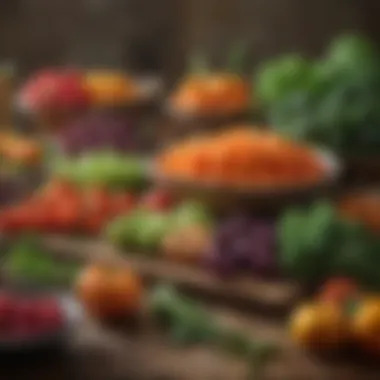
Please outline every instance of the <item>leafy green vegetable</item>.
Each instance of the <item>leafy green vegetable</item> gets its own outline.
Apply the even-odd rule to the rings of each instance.
[[[380,290],[380,259],[378,254],[380,247],[380,239],[375,236],[362,225],[341,219],[332,205],[323,200],[315,203],[311,208],[306,210],[290,209],[280,218],[278,226],[278,237],[280,260],[282,266],[286,272],[303,282],[313,283],[322,280],[331,274],[354,277],[361,284]]]
[[[64,262],[57,263],[42,247],[37,236],[28,235],[20,238],[11,248],[6,257],[6,269],[9,274],[13,276],[43,283],[66,283],[71,281],[76,275],[79,268],[75,264]]]
[[[280,99],[289,93],[307,89],[315,83],[315,72],[312,64],[308,62],[303,58],[297,55],[289,55],[267,63],[259,70],[259,74],[256,80],[256,90],[260,99],[264,105]]]
[[[176,292],[175,289],[169,286],[159,286],[151,293],[148,305],[151,312],[167,329],[171,338],[175,343],[180,344],[209,343],[224,350],[229,353],[244,358],[248,360],[252,371],[256,371],[263,366],[276,350],[276,347],[272,344],[252,341],[247,335],[242,332],[228,329],[220,325],[198,304],[194,301]]]
[[[362,37],[353,35],[345,35],[333,41],[326,55],[322,60],[311,63],[298,56],[288,56],[269,62],[259,71],[257,81],[257,93],[263,105],[274,128],[284,135],[294,138],[324,145],[340,153],[352,155],[377,153],[380,147],[380,111],[378,106],[380,99],[380,53],[371,42]]]

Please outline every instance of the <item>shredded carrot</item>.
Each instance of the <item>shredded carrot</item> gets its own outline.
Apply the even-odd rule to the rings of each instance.
[[[186,177],[195,181],[213,181],[219,183],[261,185],[281,185],[299,183],[313,183],[319,181],[325,175],[325,169],[316,154],[310,149],[282,139],[277,135],[267,131],[253,131],[249,129],[241,129],[227,131],[213,137],[193,138],[179,143],[165,152],[157,160],[160,171],[166,175]]]

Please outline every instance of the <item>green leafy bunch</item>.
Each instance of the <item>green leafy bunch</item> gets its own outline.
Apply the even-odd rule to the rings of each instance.
[[[360,223],[344,219],[339,216],[333,204],[327,201],[318,201],[308,209],[292,208],[285,212],[280,219],[278,225],[279,260],[285,272],[304,283],[315,284],[330,276],[348,276],[354,278],[360,283],[374,290],[380,290],[380,239]]]
[[[303,140],[323,145],[345,155],[354,155],[378,153],[380,148],[380,110],[378,106],[380,99],[380,55],[378,49],[364,37],[355,35],[344,35],[334,40],[321,60],[312,61],[298,55],[287,55],[266,63],[258,70],[254,79],[257,94],[266,114],[274,129],[285,135],[298,140]]]

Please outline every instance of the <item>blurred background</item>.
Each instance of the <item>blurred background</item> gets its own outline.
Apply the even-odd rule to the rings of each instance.
[[[0,2],[0,59],[14,62],[19,75],[25,75],[40,67],[65,65],[104,66],[161,74],[168,85],[176,80],[184,69],[187,54],[194,49],[207,51],[209,58],[217,65],[225,53],[227,45],[241,39],[251,46],[247,68],[269,57],[294,51],[317,56],[333,36],[346,31],[360,31],[376,41],[380,40],[380,26],[375,12],[379,10],[380,4],[373,0],[321,0],[313,2],[301,0],[91,0],[13,0]]]

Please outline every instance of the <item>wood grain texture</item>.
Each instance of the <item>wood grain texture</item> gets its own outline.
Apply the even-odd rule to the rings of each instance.
[[[293,282],[281,279],[275,280],[262,279],[257,277],[239,277],[221,281],[206,270],[198,267],[194,267],[144,255],[118,251],[112,245],[96,240],[86,240],[60,236],[47,236],[42,240],[48,250],[59,257],[75,259],[82,261],[94,261],[98,260],[132,266],[147,282],[162,282],[171,283],[189,292],[205,298],[214,300],[246,310],[257,310],[269,316],[282,318],[300,298],[300,288]]]
[[[76,64],[89,66],[98,65],[155,71],[160,73],[171,83],[184,70],[187,55],[195,49],[203,49],[216,65],[221,63],[227,51],[236,40],[245,39],[250,43],[250,54],[247,67],[251,67],[265,59],[286,52],[301,52],[312,56],[319,55],[333,35],[348,31],[360,31],[380,42],[380,27],[378,21],[380,6],[375,0],[321,0],[312,2],[301,0],[140,0],[78,0],[74,1],[60,0],[14,0],[0,2],[0,59],[13,59],[23,73],[47,65],[65,65]]]

